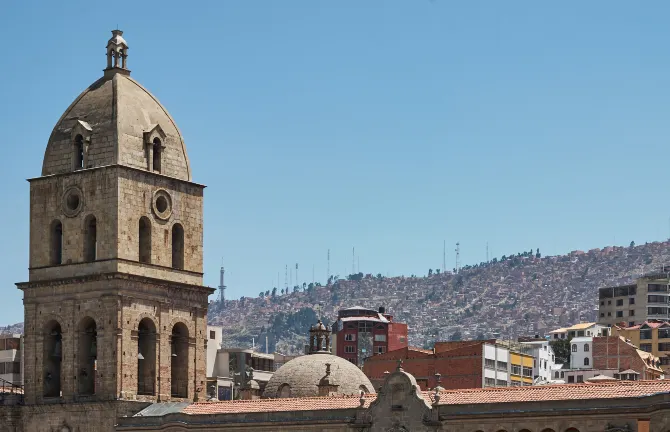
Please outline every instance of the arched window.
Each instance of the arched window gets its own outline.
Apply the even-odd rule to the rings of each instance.
[[[570,428],[565,431],[566,432],[581,432],[578,429],[574,428]]]
[[[162,146],[161,142],[159,138],[154,138],[153,143],[153,171],[161,173],[161,166]]]
[[[62,332],[60,324],[55,321],[51,321],[45,327],[45,331],[43,349],[43,361],[44,397],[61,397],[61,373],[62,351]]]
[[[184,231],[182,226],[178,223],[173,225],[172,232],[172,267],[176,269],[183,270],[184,268]]]
[[[360,385],[359,388],[360,391],[362,391],[367,394],[368,393],[370,393],[369,389],[364,385]]]
[[[74,170],[79,170],[84,168],[84,140],[83,135],[79,134],[75,136],[74,149]]]
[[[552,429],[548,428],[544,429],[540,432],[556,432]]]
[[[284,383],[279,387],[278,392],[278,397],[281,398],[290,398],[291,396],[291,388],[289,384]]]
[[[84,261],[89,262],[95,261],[97,258],[97,223],[96,219],[94,215],[88,215],[84,222]]]
[[[589,358],[584,358],[584,366],[589,366],[590,361]]]
[[[78,348],[77,353],[78,367],[76,371],[76,379],[78,383],[78,393],[81,395],[93,395],[96,391],[96,382],[95,378],[97,353],[97,327],[95,322],[92,318],[86,317],[80,323],[78,327]]]
[[[151,263],[151,231],[152,229],[150,220],[146,216],[139,219],[139,261],[143,263]]]
[[[142,395],[155,395],[156,369],[156,328],[153,321],[149,318],[145,318],[140,321],[138,328],[138,390],[137,394]]]
[[[588,344],[584,344],[584,352],[589,352],[589,348],[590,349]]]
[[[572,352],[577,352],[577,346],[578,345],[574,344],[572,346]]]
[[[172,330],[171,339],[171,397],[185,398],[188,397],[188,384],[189,356],[188,341],[189,337],[188,330],[185,324],[181,323],[176,323]]]
[[[54,220],[51,225],[50,230],[51,231],[50,235],[51,239],[50,262],[51,265],[58,265],[62,264],[63,246],[63,234],[62,223],[58,220]]]

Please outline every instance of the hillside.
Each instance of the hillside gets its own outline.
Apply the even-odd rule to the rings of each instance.
[[[474,266],[466,266],[456,275],[450,272],[438,274],[431,270],[429,275],[421,277],[387,277],[368,275],[350,275],[349,280],[338,280],[330,285],[295,289],[290,293],[226,301],[224,307],[218,302],[210,302],[209,322],[224,327],[224,342],[226,346],[251,347],[253,337],[259,349],[265,350],[265,337],[269,342],[269,349],[289,353],[301,351],[307,339],[306,330],[320,308],[324,321],[333,322],[338,309],[358,305],[373,308],[383,306],[400,321],[408,323],[410,345],[427,346],[434,340],[486,337],[499,333],[501,338],[544,333],[564,324],[597,319],[597,288],[625,283],[670,263],[670,243],[655,242],[633,247],[607,247],[586,252],[576,251],[564,256],[539,257],[539,253],[525,252]]]

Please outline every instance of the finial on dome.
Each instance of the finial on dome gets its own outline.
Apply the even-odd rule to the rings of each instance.
[[[127,55],[128,47],[127,43],[123,37],[123,31],[116,29],[118,30],[112,30],[112,36],[108,41],[106,49],[107,54],[107,66],[105,70],[105,76],[108,77],[112,76],[117,73],[122,73],[126,75],[130,75],[130,70],[127,69]]]

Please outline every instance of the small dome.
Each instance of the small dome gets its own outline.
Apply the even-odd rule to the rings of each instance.
[[[361,390],[367,393],[375,393],[373,385],[364,373],[352,363],[340,357],[325,353],[301,356],[289,361],[278,369],[267,383],[262,397],[267,398],[292,397],[312,397],[319,396],[319,384],[326,373],[326,364],[330,364],[330,383],[338,386],[336,393],[346,395],[359,395]]]

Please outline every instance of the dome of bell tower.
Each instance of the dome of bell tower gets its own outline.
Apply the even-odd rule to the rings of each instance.
[[[107,64],[103,76],[81,93],[59,119],[50,136],[43,161],[42,176],[67,173],[78,170],[114,165],[121,165],[187,181],[192,181],[190,166],[182,136],[176,124],[168,112],[152,94],[130,77],[130,71],[127,67],[128,46],[121,30],[114,30],[106,46]]]

